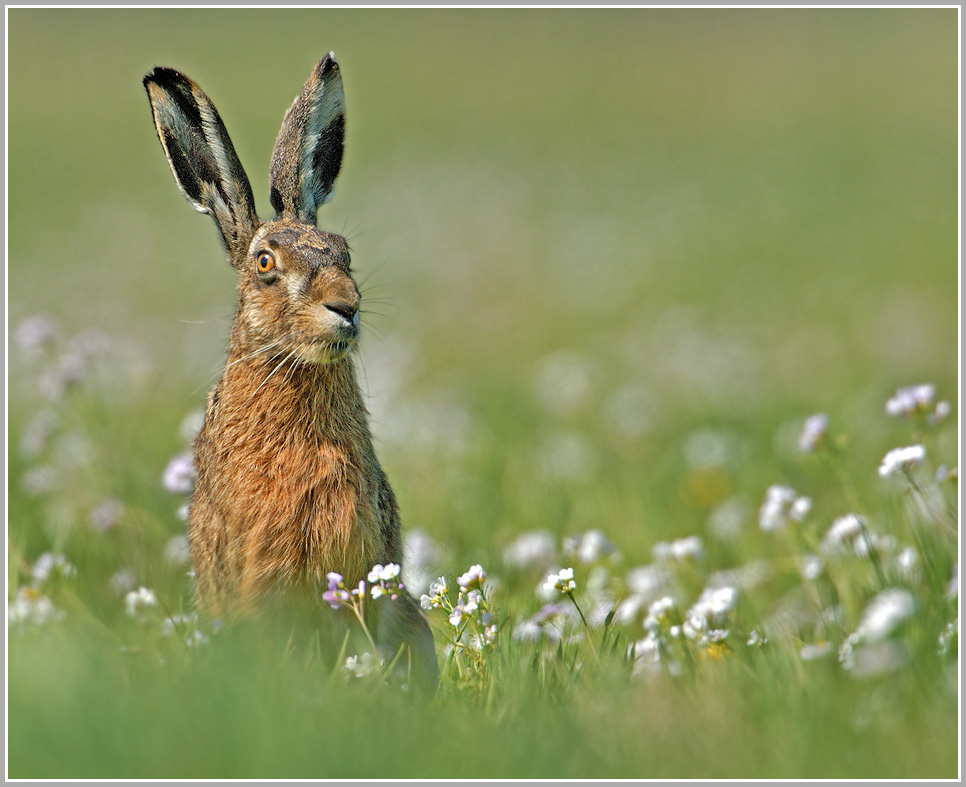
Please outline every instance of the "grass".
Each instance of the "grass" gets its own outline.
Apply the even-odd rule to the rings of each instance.
[[[16,778],[954,778],[959,774],[958,636],[958,596],[948,589],[958,561],[958,486],[935,471],[958,466],[958,14],[954,9],[750,10],[127,10],[8,9],[8,619],[27,608],[27,623],[7,622],[8,776]],[[427,707],[372,676],[345,680],[332,655],[338,636],[290,645],[287,630],[255,625],[204,632],[205,644],[188,644],[194,624],[164,635],[164,619],[192,612],[188,567],[178,555],[183,497],[161,485],[166,466],[190,441],[190,416],[217,378],[233,309],[233,280],[208,219],[194,217],[173,185],[154,134],[139,78],[157,63],[184,69],[217,103],[264,211],[268,158],[280,118],[314,62],[330,48],[338,54],[346,82],[349,145],[336,199],[320,213],[320,226],[348,234],[368,310],[359,364],[381,459],[398,495],[408,532],[435,546],[406,565],[413,588],[445,574],[455,601],[457,576],[482,563],[498,631],[492,647],[449,661],[455,630],[440,609],[429,610],[444,671],[438,698]],[[711,624],[729,633],[719,643],[672,633],[711,581],[737,589],[733,605]],[[536,593],[548,574],[571,566],[589,634],[566,596],[536,643],[521,637],[547,601]],[[953,411],[939,423],[885,414],[885,402],[902,386],[928,382]],[[812,500],[807,517],[770,532],[758,525],[766,490],[779,483]],[[881,592],[900,589],[913,604],[878,641],[850,639]],[[871,554],[822,549],[833,522],[854,512],[879,539]],[[884,479],[876,469],[891,448],[924,445],[924,463]],[[829,415],[826,444],[810,454],[795,445],[806,416]],[[565,539],[599,530],[620,555],[568,553]],[[515,564],[507,548],[531,531],[546,531],[543,558]],[[661,547],[697,535],[702,549],[690,558],[663,560]],[[126,592],[149,587],[159,603],[127,614]],[[44,554],[62,555],[73,570],[34,577]],[[675,611],[644,629],[651,603],[672,596]],[[638,610],[604,628],[601,617],[618,600]],[[652,667],[627,656],[632,644],[662,656]],[[803,578],[802,558],[821,555],[821,572]],[[662,581],[649,593],[638,583],[660,569]]]

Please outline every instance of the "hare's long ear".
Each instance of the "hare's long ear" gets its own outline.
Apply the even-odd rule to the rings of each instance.
[[[318,63],[298,96],[286,114],[276,141],[270,169],[270,200],[279,217],[286,216],[315,225],[318,206],[331,199],[335,180],[342,164],[345,124],[345,104],[341,74],[333,54],[329,53]]]
[[[195,83],[183,74],[173,69],[158,67],[142,80],[148,94],[158,135],[180,190],[198,211],[211,214],[220,230],[231,260],[235,260],[238,249],[247,247],[257,223],[251,186],[220,117],[213,104]]]

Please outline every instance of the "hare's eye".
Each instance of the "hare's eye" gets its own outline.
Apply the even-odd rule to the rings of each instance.
[[[268,273],[275,269],[276,264],[274,255],[269,251],[263,251],[258,254],[256,261],[256,267],[258,272],[263,274]]]

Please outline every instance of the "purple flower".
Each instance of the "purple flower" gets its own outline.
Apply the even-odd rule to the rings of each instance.
[[[350,594],[346,589],[336,588],[325,591],[322,595],[323,600],[330,604],[333,609],[338,609],[344,606],[350,600]]]
[[[163,474],[163,486],[167,491],[178,494],[188,494],[192,492],[197,475],[192,456],[188,454],[180,454],[172,459],[167,466]]]

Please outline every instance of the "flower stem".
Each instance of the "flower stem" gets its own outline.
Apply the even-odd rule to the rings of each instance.
[[[590,628],[579,605],[571,591],[566,591],[566,594],[570,599],[574,605],[583,623],[587,633],[588,640],[593,655],[598,666],[601,666],[600,658],[593,640],[593,636]]]

